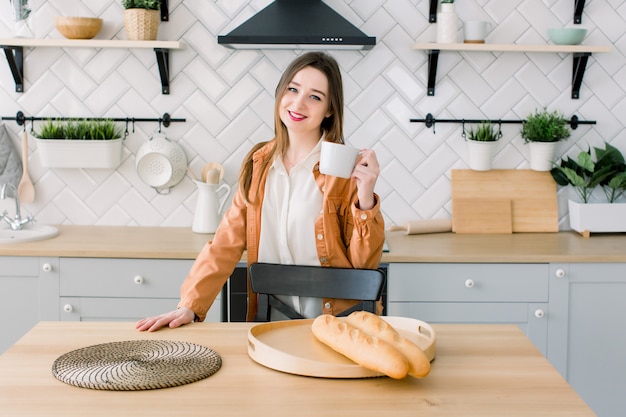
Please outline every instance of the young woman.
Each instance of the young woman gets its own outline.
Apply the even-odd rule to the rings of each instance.
[[[153,331],[165,326],[173,328],[195,321],[203,321],[208,310],[246,250],[248,264],[260,262],[357,268],[378,268],[384,242],[384,223],[380,208],[380,199],[373,191],[379,174],[379,166],[374,150],[362,150],[360,158],[349,180],[319,173],[319,159],[321,140],[343,143],[343,91],[341,75],[336,61],[326,53],[312,52],[301,55],[292,62],[281,77],[276,90],[275,117],[275,136],[272,140],[255,145],[245,159],[241,170],[238,189],[212,240],[202,249],[181,288],[181,300],[176,310],[137,322],[136,329]],[[356,303],[349,300],[313,300],[297,299],[292,301],[306,317],[340,312]],[[256,297],[248,285],[248,320],[252,320],[256,311]]]

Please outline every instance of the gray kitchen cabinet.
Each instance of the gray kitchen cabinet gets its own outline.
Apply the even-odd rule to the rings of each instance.
[[[157,259],[60,258],[59,266],[60,272],[58,314],[59,319],[65,321],[77,320],[84,321],[133,321],[141,318],[166,312],[175,309],[179,301],[180,287],[193,264],[193,260]],[[221,299],[219,295],[207,315],[206,321],[221,321]]]
[[[626,343],[626,263],[576,263],[574,264],[551,264],[550,283],[550,317],[548,335],[548,359],[559,371],[599,417],[609,417],[623,415],[626,408],[626,357],[624,353]]]
[[[0,257],[0,313],[3,320],[3,329],[0,335],[0,353],[3,352],[20,338],[33,326],[39,321],[39,258],[25,257]]]
[[[387,315],[411,317],[431,323],[516,323],[527,335],[544,356],[547,349],[549,264],[472,264],[390,263],[387,278]]]

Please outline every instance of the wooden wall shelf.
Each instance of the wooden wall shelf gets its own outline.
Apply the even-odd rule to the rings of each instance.
[[[88,39],[82,40],[58,39],[36,39],[13,38],[9,39],[0,39],[0,48],[4,49],[7,60],[16,85],[16,92],[24,92],[23,74],[23,48],[28,47],[32,48],[39,47],[80,48],[95,48],[99,49],[114,48],[137,49],[153,49],[156,55],[157,62],[162,88],[162,94],[169,94],[170,90],[169,83],[169,51],[173,49],[180,49],[184,46],[178,41],[141,41]]]

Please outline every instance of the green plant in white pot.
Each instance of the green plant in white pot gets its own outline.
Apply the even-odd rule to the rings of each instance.
[[[574,230],[587,235],[591,232],[626,232],[626,204],[616,204],[626,191],[626,164],[622,153],[612,145],[605,143],[605,149],[593,148],[595,155],[595,162],[592,155],[591,149],[579,153],[576,160],[571,158],[563,159],[551,170],[551,175],[560,186],[571,186],[576,193],[580,202],[569,198],[568,202],[570,225]],[[604,192],[605,201],[592,203],[592,194],[599,186]]]
[[[569,121],[557,110],[550,112],[545,108],[543,110],[530,114],[522,124],[521,135],[524,140],[530,147],[530,163],[531,169],[538,171],[550,171],[552,168],[558,142],[566,139],[570,136]]]
[[[502,135],[500,129],[488,121],[480,123],[477,127],[469,129],[467,133],[467,139],[469,154],[469,163],[470,169],[480,171],[487,171],[492,169],[492,162],[496,144]]]
[[[124,133],[121,127],[111,120],[106,119],[102,120],[60,120],[50,119],[42,123],[38,131],[33,132],[41,160],[42,166],[60,168],[116,168],[121,162],[122,145]]]

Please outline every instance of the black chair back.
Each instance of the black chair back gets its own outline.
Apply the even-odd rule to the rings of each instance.
[[[358,304],[342,312],[337,316],[345,316],[356,310],[364,310],[376,313],[376,303],[381,297],[385,281],[385,273],[381,270],[292,265],[261,263],[255,263],[250,266],[250,277],[252,289],[258,296],[258,306],[255,321],[265,322],[271,320],[271,313],[272,307],[291,319],[300,319],[305,318],[275,296],[279,295],[360,300]]]

